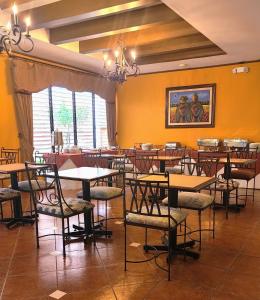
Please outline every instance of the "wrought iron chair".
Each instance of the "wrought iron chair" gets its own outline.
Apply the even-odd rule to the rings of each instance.
[[[214,208],[215,194],[215,188],[216,184],[213,184],[212,189],[214,189],[214,193],[208,194],[200,192],[189,192],[183,191],[179,193],[178,198],[178,207],[190,210],[198,211],[198,218],[199,228],[195,230],[190,231],[189,234],[199,232],[199,248],[201,251],[202,237],[202,231],[208,231],[212,232],[213,239],[215,236],[215,210],[213,209],[212,224],[211,228],[211,218],[209,221],[209,228],[202,228],[202,212],[209,208]],[[186,158],[182,160],[182,167],[185,175],[202,176],[216,176],[217,160],[214,158],[208,158],[204,160],[198,161],[194,161],[190,158]],[[168,205],[168,197],[163,200],[164,204]]]
[[[186,147],[180,147],[176,148],[166,148],[165,151],[165,156],[178,156],[182,158],[177,162],[171,163],[166,164],[165,170],[169,173],[172,174],[182,174],[184,170],[183,169],[183,165],[181,162],[186,156],[187,154]]]
[[[167,206],[161,206],[160,193],[162,181],[140,179],[132,178],[134,179],[126,179],[126,184],[130,187],[131,195],[130,201],[127,201],[125,196],[124,199],[124,216],[125,238],[125,272],[127,269],[127,263],[141,263],[150,261],[154,259],[157,266],[168,273],[168,280],[171,280],[171,272],[170,267],[173,248],[171,239],[169,239],[168,246],[168,251],[158,252],[156,251],[153,257],[139,261],[128,260],[127,255],[127,226],[145,227],[145,235],[144,248],[147,252],[148,242],[148,229],[151,229],[163,231],[170,236],[177,233],[177,227],[182,224],[184,224],[185,228],[184,240],[186,241],[186,218],[187,214],[178,209]],[[158,256],[164,253],[168,253],[168,264],[167,268],[160,265],[157,261]],[[166,190],[169,186],[169,177],[166,175],[164,183]]]
[[[154,160],[154,155],[140,155],[142,156],[137,155],[135,158],[134,165],[134,174],[138,174],[136,173],[142,174],[153,173],[158,172],[158,167],[157,169],[156,164],[160,164]]]
[[[2,158],[6,159],[2,161],[1,164],[7,164],[18,163],[19,161],[20,149],[18,148],[6,148],[2,147],[1,150],[1,158]],[[4,187],[4,183],[6,180],[10,180],[10,175],[8,174],[0,174],[1,187],[3,188]],[[0,201],[0,209],[2,213],[3,211],[3,209],[2,204],[6,201]],[[10,202],[11,208],[11,212],[13,215],[13,201]]]
[[[96,232],[100,235],[104,235],[107,237],[112,237],[112,231],[108,230],[108,220],[112,219],[108,217],[108,201],[115,199],[119,199],[123,196],[124,192],[124,175],[125,177],[124,165],[121,165],[121,168],[118,168],[118,164],[114,165],[112,163],[112,168],[115,167],[115,169],[119,170],[119,174],[111,177],[107,179],[102,179],[97,181],[91,186],[90,191],[90,196],[91,200],[95,200],[97,204],[96,209],[97,207],[97,226],[101,228],[101,230]],[[105,216],[100,215],[100,207],[99,203],[100,201],[105,203]],[[93,163],[95,167],[99,167],[100,161],[102,165],[106,162],[107,164],[107,160],[99,160],[94,158]],[[83,198],[83,192],[81,191],[77,193],[77,198]],[[103,226],[103,222],[105,225],[104,230],[102,230]]]
[[[247,149],[237,150],[232,152],[232,156],[236,158],[247,159],[251,160],[252,158],[252,161],[247,164],[245,164],[237,165],[233,167],[231,163],[231,167],[230,178],[232,179],[246,181],[246,191],[245,195],[239,195],[239,199],[240,197],[241,196],[245,196],[245,204],[246,204],[248,196],[248,191],[249,187],[248,186],[250,181],[253,180],[253,191],[251,196],[254,202],[255,191],[256,169],[256,164],[257,158],[258,148],[253,149],[245,148]]]
[[[39,239],[45,236],[54,235],[61,235],[63,242],[63,256],[66,256],[65,246],[70,242],[71,237],[69,221],[69,218],[82,214],[84,214],[85,228],[86,229],[85,238],[89,237],[91,233],[91,222],[93,226],[93,211],[94,205],[87,201],[74,198],[68,198],[64,197],[59,179],[57,166],[54,164],[40,164],[25,162],[26,168],[26,172],[29,184],[31,197],[33,200],[35,212],[38,214],[42,214],[62,219],[62,234],[56,234],[56,233],[39,236],[38,223],[38,218],[35,218],[36,228],[36,236],[37,248],[39,248]],[[54,177],[50,180],[42,180],[43,177],[46,178],[46,172],[52,172]],[[67,222],[67,227],[65,227],[65,219]],[[56,189],[53,189],[54,185]]]
[[[214,207],[216,208],[220,206],[224,206],[226,213],[226,218],[228,219],[229,210],[230,206],[230,198],[235,198],[235,208],[239,207],[238,206],[238,193],[239,183],[231,178],[230,173],[231,169],[230,158],[230,151],[221,151],[217,152],[211,151],[207,151],[203,152],[198,152],[198,160],[201,161],[209,159],[216,159],[217,163],[216,166],[217,178],[216,185],[206,188],[212,191],[220,193],[221,199],[221,203],[215,201]],[[219,174],[223,167],[224,165],[224,172]],[[226,162],[224,163],[220,162],[223,158]],[[231,196],[234,192],[235,194]]]
[[[7,225],[8,229],[12,224],[13,206],[11,203],[11,217],[5,218],[4,215],[2,203],[9,201],[12,203],[17,197],[21,197],[21,195],[19,191],[14,190],[10,188],[0,188],[0,222],[3,223],[7,223]]]

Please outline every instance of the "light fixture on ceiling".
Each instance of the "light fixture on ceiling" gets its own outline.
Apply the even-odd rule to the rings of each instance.
[[[31,25],[31,21],[30,17],[25,17],[24,22],[26,26],[26,31],[24,35],[23,32],[23,26],[20,25],[18,21],[18,10],[16,4],[14,4],[12,8],[12,12],[11,19],[6,25],[7,26],[0,26],[0,53],[4,51],[9,55],[10,55],[12,51],[12,47],[14,46],[18,47],[21,51],[26,52],[30,52],[33,50],[34,46],[33,40],[31,38],[30,34],[29,29]]]
[[[182,67],[186,67],[188,65],[184,63],[181,63],[177,66]]]
[[[121,84],[127,80],[127,76],[132,75],[136,76],[140,74],[140,70],[136,62],[136,51],[133,49],[128,51],[124,46],[122,41],[119,41],[118,44],[113,52],[106,52],[103,54],[104,64],[104,77],[111,81],[117,82]]]

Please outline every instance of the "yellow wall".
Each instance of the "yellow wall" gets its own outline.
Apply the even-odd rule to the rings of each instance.
[[[150,142],[156,144],[163,144],[168,141],[178,141],[188,146],[195,147],[197,138],[210,137],[217,137],[221,138],[228,137],[236,137],[247,138],[253,141],[260,141],[260,63],[250,63],[245,65],[250,68],[250,73],[233,74],[232,70],[236,65],[183,71],[152,74],[129,78],[123,85],[118,88],[118,142],[121,147],[129,147],[138,142]],[[167,87],[182,86],[205,84],[216,83],[216,97],[215,128],[186,128],[176,129],[172,128],[168,129],[165,128],[165,96]]]
[[[14,110],[14,106],[12,86],[11,82],[9,65],[8,58],[2,54],[0,54],[0,147],[4,147],[17,148],[19,147],[19,143],[17,131],[15,115]]]

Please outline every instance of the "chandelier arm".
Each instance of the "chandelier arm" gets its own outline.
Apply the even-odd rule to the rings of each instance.
[[[22,51],[26,53],[28,53],[32,51],[34,47],[34,43],[32,39],[30,39],[32,38],[28,36],[26,37],[25,38],[25,39],[30,41],[31,45],[32,46],[28,49],[25,49],[18,44],[17,45],[18,48]]]

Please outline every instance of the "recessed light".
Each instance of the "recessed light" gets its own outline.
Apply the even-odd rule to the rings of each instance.
[[[181,63],[177,66],[182,67],[186,67],[188,65],[184,63]]]

